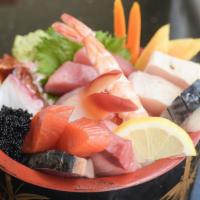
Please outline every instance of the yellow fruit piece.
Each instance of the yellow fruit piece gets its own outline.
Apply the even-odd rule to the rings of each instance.
[[[169,47],[168,54],[175,57],[183,59],[188,60],[192,59],[200,50],[200,39],[185,38],[187,39],[182,39],[170,40],[169,43]]]
[[[116,134],[124,138],[132,141],[134,152],[136,156],[138,162],[142,165],[159,159],[176,156],[196,156],[196,151],[194,145],[191,139],[187,133],[180,127],[174,123],[164,118],[158,117],[142,117],[140,118],[132,119],[121,124],[115,131]]]
[[[140,70],[144,70],[146,66],[153,51],[157,50],[158,51],[162,51],[160,52],[166,53],[168,52],[169,36],[170,27],[168,23],[167,25],[162,26],[154,35],[149,42],[140,55],[135,64],[135,67]]]

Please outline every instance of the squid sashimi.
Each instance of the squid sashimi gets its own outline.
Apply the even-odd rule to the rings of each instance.
[[[0,88],[0,108],[4,105],[16,109],[20,108],[26,110],[30,113],[34,114],[41,110],[43,108],[44,104],[44,102],[31,90],[22,82],[15,76],[11,74],[10,74],[4,81]]]
[[[101,75],[107,73],[114,70],[121,70],[119,65],[113,57],[111,53],[107,51],[103,45],[95,38],[95,33],[91,29],[81,22],[73,17],[67,14],[63,14],[61,17],[64,23],[57,22],[52,25],[55,31],[59,33],[65,37],[72,40],[83,44],[86,49],[87,54],[90,61],[100,76]],[[114,82],[111,88],[108,88],[110,94],[128,99],[132,101],[136,104],[138,108],[136,111],[128,112],[124,112],[120,113],[120,117],[126,120],[133,117],[141,116],[147,116],[148,114],[142,105],[138,97],[135,93],[131,87],[130,83],[124,75],[120,79]]]
[[[46,85],[45,86],[45,91],[53,94],[60,95],[64,94],[69,91],[74,89],[85,85],[96,78],[98,75],[95,69],[90,66],[85,65],[71,62],[66,62],[50,77]]]
[[[155,75],[159,76],[167,80],[184,89],[191,85],[193,82],[200,78],[200,64],[190,61],[182,60],[157,51],[155,51],[152,55],[145,69],[145,72]]]
[[[112,141],[106,149],[102,152],[93,155],[92,158],[93,164],[94,162],[95,173],[100,176],[105,176],[118,175],[128,173],[133,171],[139,168],[139,166],[134,156],[133,152],[132,143],[129,141],[121,138],[115,135],[112,135]]]
[[[135,71],[135,70],[132,64],[131,63],[120,56],[118,55],[113,55],[113,56],[117,62],[123,72],[125,76],[127,76],[134,71]],[[84,48],[82,48],[78,51],[77,52],[74,57],[74,62],[75,62],[87,65],[92,65],[87,55],[86,49]]]
[[[26,135],[23,146],[23,151],[26,153],[34,153],[41,152],[52,149],[54,148],[56,144],[64,130],[70,115],[71,115],[73,108],[73,107],[64,106],[56,105],[55,105],[47,107],[40,112],[35,115],[31,123],[30,132]]]
[[[111,134],[109,129],[103,123],[85,118],[83,118],[67,124],[63,133],[57,144],[57,149],[77,156],[84,157],[88,157],[95,153],[103,151],[109,144],[111,141]]]
[[[163,110],[172,103],[172,102],[181,92],[183,90],[170,82],[160,77],[142,72],[133,72],[129,77],[130,82],[131,82],[135,92],[139,96],[141,100],[143,105],[148,112],[153,115],[160,115]]]
[[[63,152],[53,150],[42,153],[34,154],[30,159],[28,163],[28,164],[31,168],[46,172],[52,175],[55,175],[65,177],[81,177],[94,178],[94,169],[92,161],[90,159],[86,159],[71,155]]]

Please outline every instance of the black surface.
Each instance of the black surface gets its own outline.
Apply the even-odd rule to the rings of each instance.
[[[11,0],[9,1],[3,0],[4,4],[0,4],[0,55],[6,52],[10,52],[15,34],[25,34],[36,29],[41,28],[46,28],[51,25],[54,21],[59,19],[59,17],[63,12],[67,12],[77,17],[82,20],[91,27],[96,30],[100,29],[105,30],[112,32],[112,10],[113,0]],[[143,37],[142,38],[143,44],[145,44],[160,25],[164,24],[168,22],[168,17],[169,1],[151,0],[152,1],[144,0],[140,0],[142,9],[142,33]],[[134,0],[123,0],[124,4],[126,13],[128,18],[128,12],[133,1]]]
[[[25,34],[39,28],[46,28],[53,22],[59,19],[60,13],[67,12],[76,16],[88,24],[94,29],[99,29],[112,31],[112,0],[6,0],[0,0],[0,55],[10,51],[15,34]],[[182,165],[179,165],[179,167],[152,181],[135,187],[122,190],[97,194],[84,194],[66,193],[48,190],[27,184],[24,184],[19,192],[34,193],[46,196],[54,200],[59,199],[66,200],[82,200],[97,199],[101,200],[105,199],[114,200],[132,199],[137,200],[158,200],[162,196],[173,186],[179,181],[183,171]],[[169,0],[140,0],[142,8],[142,44],[144,45],[158,28],[169,21]],[[172,10],[173,12],[170,18],[172,22],[172,37],[187,36],[191,33],[196,36],[198,31],[198,27],[197,25],[191,28],[191,25],[187,19],[187,14],[183,15],[187,9],[189,13],[192,8],[192,19],[194,19],[193,11],[197,9],[196,7],[191,7],[188,0],[176,0]],[[127,14],[133,0],[123,0]],[[22,182],[14,179],[13,184],[15,191]],[[0,175],[0,181],[4,183],[3,172]],[[186,31],[183,34],[182,25]],[[194,0],[193,2],[199,1],[198,0]],[[189,28],[193,31],[188,31]],[[197,22],[194,22],[193,25]]]

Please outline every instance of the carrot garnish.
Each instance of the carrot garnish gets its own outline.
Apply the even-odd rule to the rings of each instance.
[[[141,15],[140,6],[138,2],[134,2],[130,12],[129,18],[128,29],[127,47],[128,48],[130,49],[132,57],[132,62],[135,63],[135,62],[138,57],[140,50],[141,31]]]
[[[114,32],[116,37],[125,37],[126,35],[126,27],[125,16],[123,6],[121,0],[115,0],[114,5]]]

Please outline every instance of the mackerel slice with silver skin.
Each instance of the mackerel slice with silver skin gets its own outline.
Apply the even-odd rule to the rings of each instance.
[[[86,159],[71,155],[64,152],[53,150],[50,151],[33,155],[30,159],[28,163],[28,164],[31,168],[45,172],[49,174],[54,175],[65,177],[81,177],[94,178],[94,169],[92,161],[90,159]]]
[[[182,92],[181,95],[176,98],[172,103],[161,115],[163,117],[169,119],[173,121],[179,125],[181,125],[186,118],[197,109],[200,107],[200,79],[198,79],[189,87]]]

